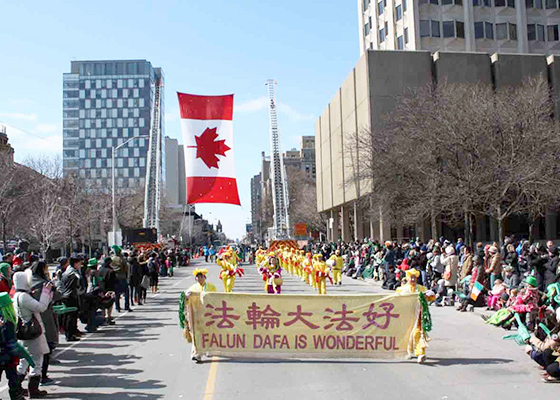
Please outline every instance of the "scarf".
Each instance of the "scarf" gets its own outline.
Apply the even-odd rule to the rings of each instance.
[[[8,283],[9,288],[11,289],[12,285],[12,280],[10,275],[9,272],[10,265],[7,263],[1,263],[0,266],[0,275],[3,279],[7,281]]]

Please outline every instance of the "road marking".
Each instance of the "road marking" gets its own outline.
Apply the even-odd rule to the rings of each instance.
[[[212,400],[213,398],[215,387],[217,373],[218,363],[215,362],[215,358],[213,356],[212,361],[208,375],[207,383],[204,395],[203,400]]]

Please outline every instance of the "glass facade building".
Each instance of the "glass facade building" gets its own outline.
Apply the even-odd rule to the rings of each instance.
[[[112,149],[133,137],[144,137],[132,140],[115,152],[115,175],[117,188],[132,188],[144,185],[145,181],[149,143],[150,126],[153,113],[154,92],[156,83],[163,86],[164,78],[161,68],[153,68],[150,62],[143,60],[109,60],[105,61],[71,61],[71,73],[63,73],[63,162],[65,174],[76,174],[85,181],[87,187],[103,189],[111,188],[112,168]],[[160,138],[164,137],[164,92],[162,86],[161,94]],[[165,165],[165,154],[164,143],[162,139],[162,169]]]

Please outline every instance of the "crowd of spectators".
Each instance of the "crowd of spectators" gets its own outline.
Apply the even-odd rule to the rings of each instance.
[[[433,306],[455,306],[459,312],[472,311],[477,307],[496,312],[493,316],[483,315],[484,320],[508,330],[515,328],[532,333],[522,339],[527,345],[526,351],[543,371],[543,382],[560,382],[560,341],[558,335],[560,331],[560,284],[559,251],[553,241],[548,241],[545,245],[524,240],[516,241],[514,237],[506,237],[502,245],[495,243],[475,243],[472,248],[459,238],[455,243],[442,238],[424,243],[419,239],[401,242],[391,241],[383,243],[366,239],[362,242],[312,243],[305,249],[311,253],[320,253],[326,260],[338,249],[344,260],[343,274],[355,279],[372,279],[379,282],[385,290],[395,290],[404,283],[406,270],[414,268],[420,272],[418,283],[437,293]]]
[[[24,379],[29,378],[28,389],[21,393],[14,389],[14,398],[21,399],[24,394],[34,398],[43,397],[48,393],[38,387],[55,383],[48,375],[49,365],[56,361],[53,356],[62,334],[67,342],[76,342],[87,333],[94,333],[101,325],[114,325],[113,308],[118,312],[133,312],[133,307],[146,304],[148,291],[157,292],[160,277],[173,276],[173,269],[190,263],[190,253],[186,250],[171,249],[140,251],[132,249],[123,251],[119,246],[114,246],[108,254],[97,254],[89,259],[83,255],[75,254],[68,258],[61,256],[56,267],[50,266],[35,254],[20,250],[3,255],[0,264],[0,293],[7,292],[12,299],[17,316],[24,323],[33,324],[35,318],[41,326],[41,333],[36,339],[19,341],[30,355],[33,362],[22,358],[17,361],[17,378],[10,379],[10,390],[17,382],[19,389]],[[83,331],[79,329],[79,320],[84,326]]]

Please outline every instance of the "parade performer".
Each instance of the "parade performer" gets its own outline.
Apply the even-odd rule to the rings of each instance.
[[[340,250],[336,250],[335,254],[332,255],[328,260],[333,262],[332,263],[331,269],[332,267],[334,285],[342,285],[342,271],[344,263],[344,259],[340,255]]]
[[[303,260],[302,251],[303,250],[297,250],[294,259],[294,273],[298,278],[302,278],[301,268]]]
[[[225,293],[232,293],[235,281],[235,277],[236,273],[234,264],[232,262],[232,255],[230,251],[224,251],[217,260],[217,264],[221,267],[221,271],[219,276],[223,283]]]
[[[312,254],[308,252],[305,259],[302,264],[302,269],[303,269],[302,273],[304,282],[311,286],[312,286],[313,261]]]
[[[283,281],[281,276],[282,270],[279,262],[277,257],[272,257],[269,261],[268,273],[267,286],[267,293],[276,294],[281,294],[281,288]]]
[[[258,268],[265,258],[266,254],[266,251],[260,246],[258,250],[255,253],[255,262]]]
[[[407,283],[397,289],[397,294],[405,294],[418,293],[421,306],[417,319],[415,327],[412,332],[407,351],[410,358],[416,355],[418,364],[424,363],[426,359],[425,349],[429,340],[428,333],[431,329],[431,316],[430,318],[428,303],[435,300],[435,293],[421,285],[417,284],[418,277],[420,276],[420,272],[414,268],[406,271],[406,275]]]
[[[192,343],[192,331],[189,325],[188,312],[188,302],[192,293],[204,294],[210,292],[217,292],[216,287],[211,283],[207,281],[206,277],[208,273],[208,269],[201,269],[197,268],[192,272],[197,282],[190,286],[186,292],[181,293],[179,308],[179,322],[180,326],[183,330],[183,337],[190,343]],[[191,358],[194,362],[199,363],[202,361],[193,343],[191,350]]]
[[[327,279],[333,284],[332,278],[330,274],[330,270],[327,264],[323,259],[322,254],[317,254],[316,260],[314,266],[315,273],[314,280],[316,284],[316,288],[319,294],[323,295],[327,293],[326,284]]]

